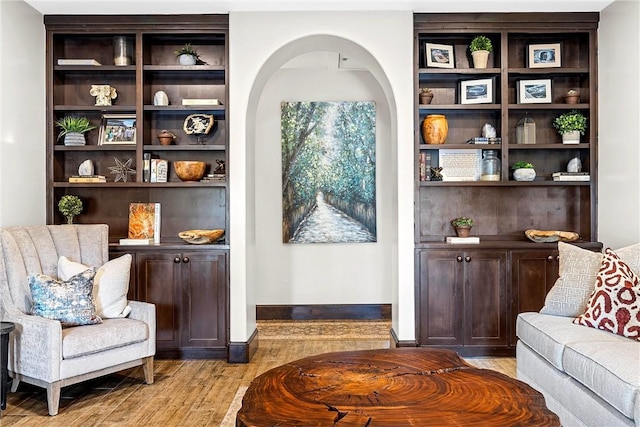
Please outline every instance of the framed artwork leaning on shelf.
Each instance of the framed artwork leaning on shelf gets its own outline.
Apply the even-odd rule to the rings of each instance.
[[[462,81],[459,84],[459,98],[460,104],[473,104],[494,103],[494,78],[488,78],[486,79],[481,79]]]
[[[136,145],[136,118],[135,114],[103,114],[101,125],[99,130],[98,145],[120,144],[121,145]]]
[[[546,68],[561,67],[561,43],[553,43],[551,44],[530,44],[528,47],[528,68]]]
[[[431,43],[425,43],[425,55],[427,67],[444,68],[454,68],[455,64],[454,49],[452,45],[435,44]]]
[[[552,96],[551,79],[537,79],[535,80],[519,80],[517,84],[517,98],[519,104],[532,103],[552,103]]]

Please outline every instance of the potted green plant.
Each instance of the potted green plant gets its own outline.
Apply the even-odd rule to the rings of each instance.
[[[58,204],[58,208],[60,212],[64,215],[67,220],[67,224],[73,224],[73,218],[81,213],[83,209],[83,204],[79,197],[74,195],[63,195]]]
[[[532,163],[524,161],[518,161],[513,164],[511,168],[513,169],[513,174],[514,180],[519,181],[533,181],[536,176],[536,172]]]
[[[455,228],[456,232],[459,237],[467,237],[470,235],[470,231],[474,223],[473,219],[465,217],[459,217],[451,221],[451,225]]]
[[[553,126],[562,137],[563,144],[576,144],[580,143],[580,135],[584,135],[587,127],[587,118],[580,112],[576,110],[561,114],[553,120]]]
[[[176,54],[181,65],[195,65],[200,58],[199,54],[195,48],[189,43],[186,43],[183,47],[175,51],[175,55]]]
[[[431,89],[426,87],[420,89],[419,98],[419,103],[422,104],[430,104],[432,101],[434,95]]]
[[[565,102],[568,104],[576,104],[579,102],[580,98],[580,92],[576,90],[572,89],[569,89],[565,94]]]
[[[493,48],[491,40],[487,36],[481,35],[477,35],[472,41],[469,46],[469,49],[471,53],[473,58],[474,68],[487,68],[488,57]]]
[[[85,145],[86,143],[84,132],[85,133],[96,128],[96,126],[92,125],[88,118],[76,116],[66,116],[54,122],[56,126],[62,129],[57,139],[59,139],[64,136],[64,145]]]

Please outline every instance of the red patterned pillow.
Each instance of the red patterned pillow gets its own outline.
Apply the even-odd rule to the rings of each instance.
[[[573,323],[604,330],[640,341],[640,280],[630,267],[615,254],[611,249],[607,248],[604,252],[600,269],[596,278],[595,288],[589,299],[584,313],[574,319]]]

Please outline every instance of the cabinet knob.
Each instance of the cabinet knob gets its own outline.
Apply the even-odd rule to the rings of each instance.
[[[551,255],[550,254],[547,258],[548,261],[551,262],[553,261],[553,256]]]
[[[180,257],[175,257],[174,259],[174,263],[180,263],[181,261]]]
[[[457,262],[462,262],[462,258],[461,256],[457,256],[456,259]]]
[[[183,257],[182,262],[185,263],[189,263],[190,259],[187,257]]]
[[[470,256],[466,256],[465,259],[466,262],[470,262],[471,261],[471,257]]]

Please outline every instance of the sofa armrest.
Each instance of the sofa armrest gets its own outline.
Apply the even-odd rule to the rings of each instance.
[[[155,355],[156,349],[156,309],[154,304],[138,301],[130,301],[128,303],[131,308],[131,312],[128,317],[132,319],[139,320],[147,324],[149,332],[149,351],[148,356],[152,356]]]
[[[62,360],[62,327],[59,321],[37,316],[14,312],[10,314],[5,312],[6,317],[2,320],[14,323],[15,329],[9,347],[9,371],[50,382],[60,380],[60,364]]]

